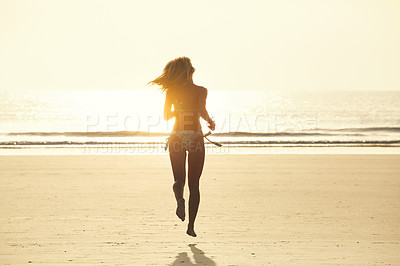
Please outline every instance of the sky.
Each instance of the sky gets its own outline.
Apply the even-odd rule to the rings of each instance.
[[[109,0],[0,0],[0,89],[26,90],[141,89],[146,88],[146,83],[161,74],[163,68],[168,61],[179,56],[189,56],[196,70],[195,82],[210,89],[233,90],[400,90],[400,1],[382,0],[282,0],[278,1],[234,0],[157,0],[135,1]]]

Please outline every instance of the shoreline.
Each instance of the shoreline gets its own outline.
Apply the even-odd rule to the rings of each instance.
[[[374,147],[369,146],[365,147],[334,146],[328,147],[324,146],[314,147],[306,146],[308,147],[256,147],[224,147],[206,146],[206,154],[221,155],[239,154],[243,155],[262,154],[344,154],[355,154],[359,155],[368,154],[385,154],[392,155],[400,154],[400,147],[382,147],[378,146]],[[106,146],[76,147],[56,147],[52,146],[20,147],[0,147],[0,156],[39,155],[100,155],[104,156],[109,155],[168,155],[168,151],[165,151],[163,147],[150,147],[146,148],[130,147],[124,147],[105,145]]]

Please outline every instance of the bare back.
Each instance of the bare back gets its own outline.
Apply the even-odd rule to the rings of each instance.
[[[172,91],[168,91],[166,97],[169,97],[169,101],[173,104],[175,112],[175,119],[174,130],[187,130],[200,131],[201,129],[200,118],[205,109],[205,103],[207,92],[205,88],[193,84],[186,87],[176,89]]]

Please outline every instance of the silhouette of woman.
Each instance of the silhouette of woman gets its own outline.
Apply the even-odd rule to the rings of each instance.
[[[194,224],[198,210],[200,200],[199,181],[203,169],[205,157],[205,152],[203,134],[201,130],[200,117],[207,121],[211,130],[215,130],[215,123],[210,117],[206,109],[206,105],[207,89],[193,84],[193,74],[195,70],[192,65],[190,59],[186,57],[179,57],[167,63],[161,75],[149,83],[161,86],[161,90],[166,93],[164,109],[164,118],[166,121],[175,117],[175,123],[170,136],[167,142],[174,179],[173,189],[177,203],[176,215],[183,221],[185,220],[185,202],[183,195],[186,176],[186,157],[188,157],[188,182],[190,194],[189,199],[189,219],[187,231],[188,235],[195,237],[197,236],[194,230]]]

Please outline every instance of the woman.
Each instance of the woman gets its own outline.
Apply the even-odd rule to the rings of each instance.
[[[207,88],[195,85],[192,78],[195,70],[192,65],[190,59],[186,57],[179,57],[169,62],[165,67],[161,76],[149,83],[161,86],[161,90],[166,93],[164,109],[164,119],[168,120],[175,117],[175,123],[168,142],[169,152],[174,179],[173,189],[177,203],[176,215],[183,221],[185,220],[185,202],[183,195],[186,176],[185,163],[188,156],[188,181],[190,194],[189,199],[189,219],[187,231],[188,235],[195,237],[197,236],[194,230],[194,224],[198,209],[200,199],[199,186],[199,181],[203,168],[205,156],[205,152],[203,134],[201,130],[200,117],[207,121],[211,130],[215,130],[215,123],[210,117],[206,109]]]

